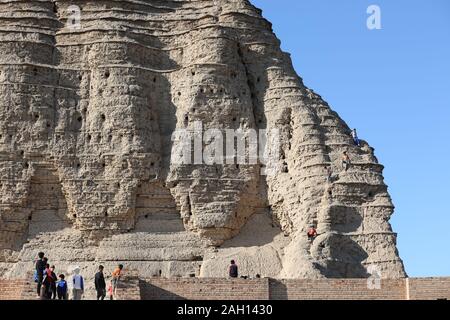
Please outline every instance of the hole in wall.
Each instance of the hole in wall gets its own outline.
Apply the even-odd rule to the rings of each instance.
[[[109,78],[110,74],[109,70],[108,72],[107,70],[104,74],[105,79],[106,78]]]

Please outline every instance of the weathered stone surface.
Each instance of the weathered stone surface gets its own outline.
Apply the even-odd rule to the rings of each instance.
[[[396,249],[396,234],[392,232],[389,220],[394,208],[373,149],[363,140],[361,148],[353,146],[349,128],[318,94],[305,87],[293,69],[289,55],[283,52],[269,22],[247,0],[147,1],[130,0],[122,1],[24,1],[2,0],[0,4],[0,164],[1,195],[0,218],[0,276],[17,277],[31,269],[37,250],[43,250],[60,271],[75,263],[81,266],[85,275],[90,276],[99,262],[109,268],[122,261],[131,269],[137,269],[145,276],[224,276],[229,258],[236,258],[243,274],[288,278],[367,277],[367,267],[377,266],[383,277],[402,277],[406,275]],[[179,165],[171,161],[178,142],[170,140],[175,129],[193,129],[194,121],[201,121],[206,129],[281,129],[280,172],[272,176],[260,176],[261,165]],[[75,4],[81,7],[81,28],[73,31],[66,23],[69,16],[68,7]],[[317,223],[319,236],[312,244],[307,241],[306,231],[310,223]],[[353,164],[348,171],[341,170],[341,155],[347,149]],[[333,167],[334,183],[326,183],[326,168],[329,164]]]

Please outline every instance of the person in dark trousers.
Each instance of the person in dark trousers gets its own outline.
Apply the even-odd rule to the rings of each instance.
[[[106,295],[106,284],[103,272],[104,268],[101,264],[99,267],[99,271],[95,274],[95,288],[97,292],[97,300],[104,300],[104,299]]]
[[[36,262],[35,266],[35,270],[37,282],[37,294],[40,298],[41,296],[41,289],[43,281],[44,273],[46,265],[46,263],[44,259],[44,252],[39,252],[38,255],[38,259]]]
[[[65,280],[65,275],[60,273],[59,278],[60,279],[57,283],[56,289],[57,291],[57,296],[59,300],[67,300],[68,296],[67,298],[68,288],[67,283]]]
[[[238,266],[236,265],[234,260],[231,260],[231,263],[228,269],[229,273],[229,277],[233,278],[237,278],[238,276]]]
[[[55,300],[57,296],[57,292],[56,283],[58,279],[54,271],[55,270],[55,266],[53,264],[50,269],[50,273],[52,278],[52,282],[50,283],[51,295],[51,299]]]
[[[51,289],[53,280],[54,280],[51,273],[49,264],[46,264],[46,269],[45,269],[43,278],[42,282],[41,295],[41,299],[45,300],[50,299],[51,299],[52,293]]]

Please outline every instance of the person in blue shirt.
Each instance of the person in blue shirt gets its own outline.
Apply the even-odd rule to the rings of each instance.
[[[64,274],[60,274],[59,277],[60,280],[57,283],[56,287],[57,295],[59,300],[67,300],[68,297],[67,296],[68,288],[66,280],[65,282],[65,278]]]

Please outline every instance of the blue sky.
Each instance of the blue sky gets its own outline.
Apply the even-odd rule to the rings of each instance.
[[[368,141],[375,149],[375,153],[381,163],[385,165],[384,177],[397,210],[390,221],[398,235],[398,248],[409,276],[450,276],[450,98],[450,1],[446,0],[276,0],[250,0],[254,5],[262,9],[264,17],[271,21],[284,51],[291,53],[295,69],[307,85],[324,98],[352,128],[356,127],[361,138]],[[369,30],[366,25],[368,5],[377,4],[381,10],[381,30]]]

